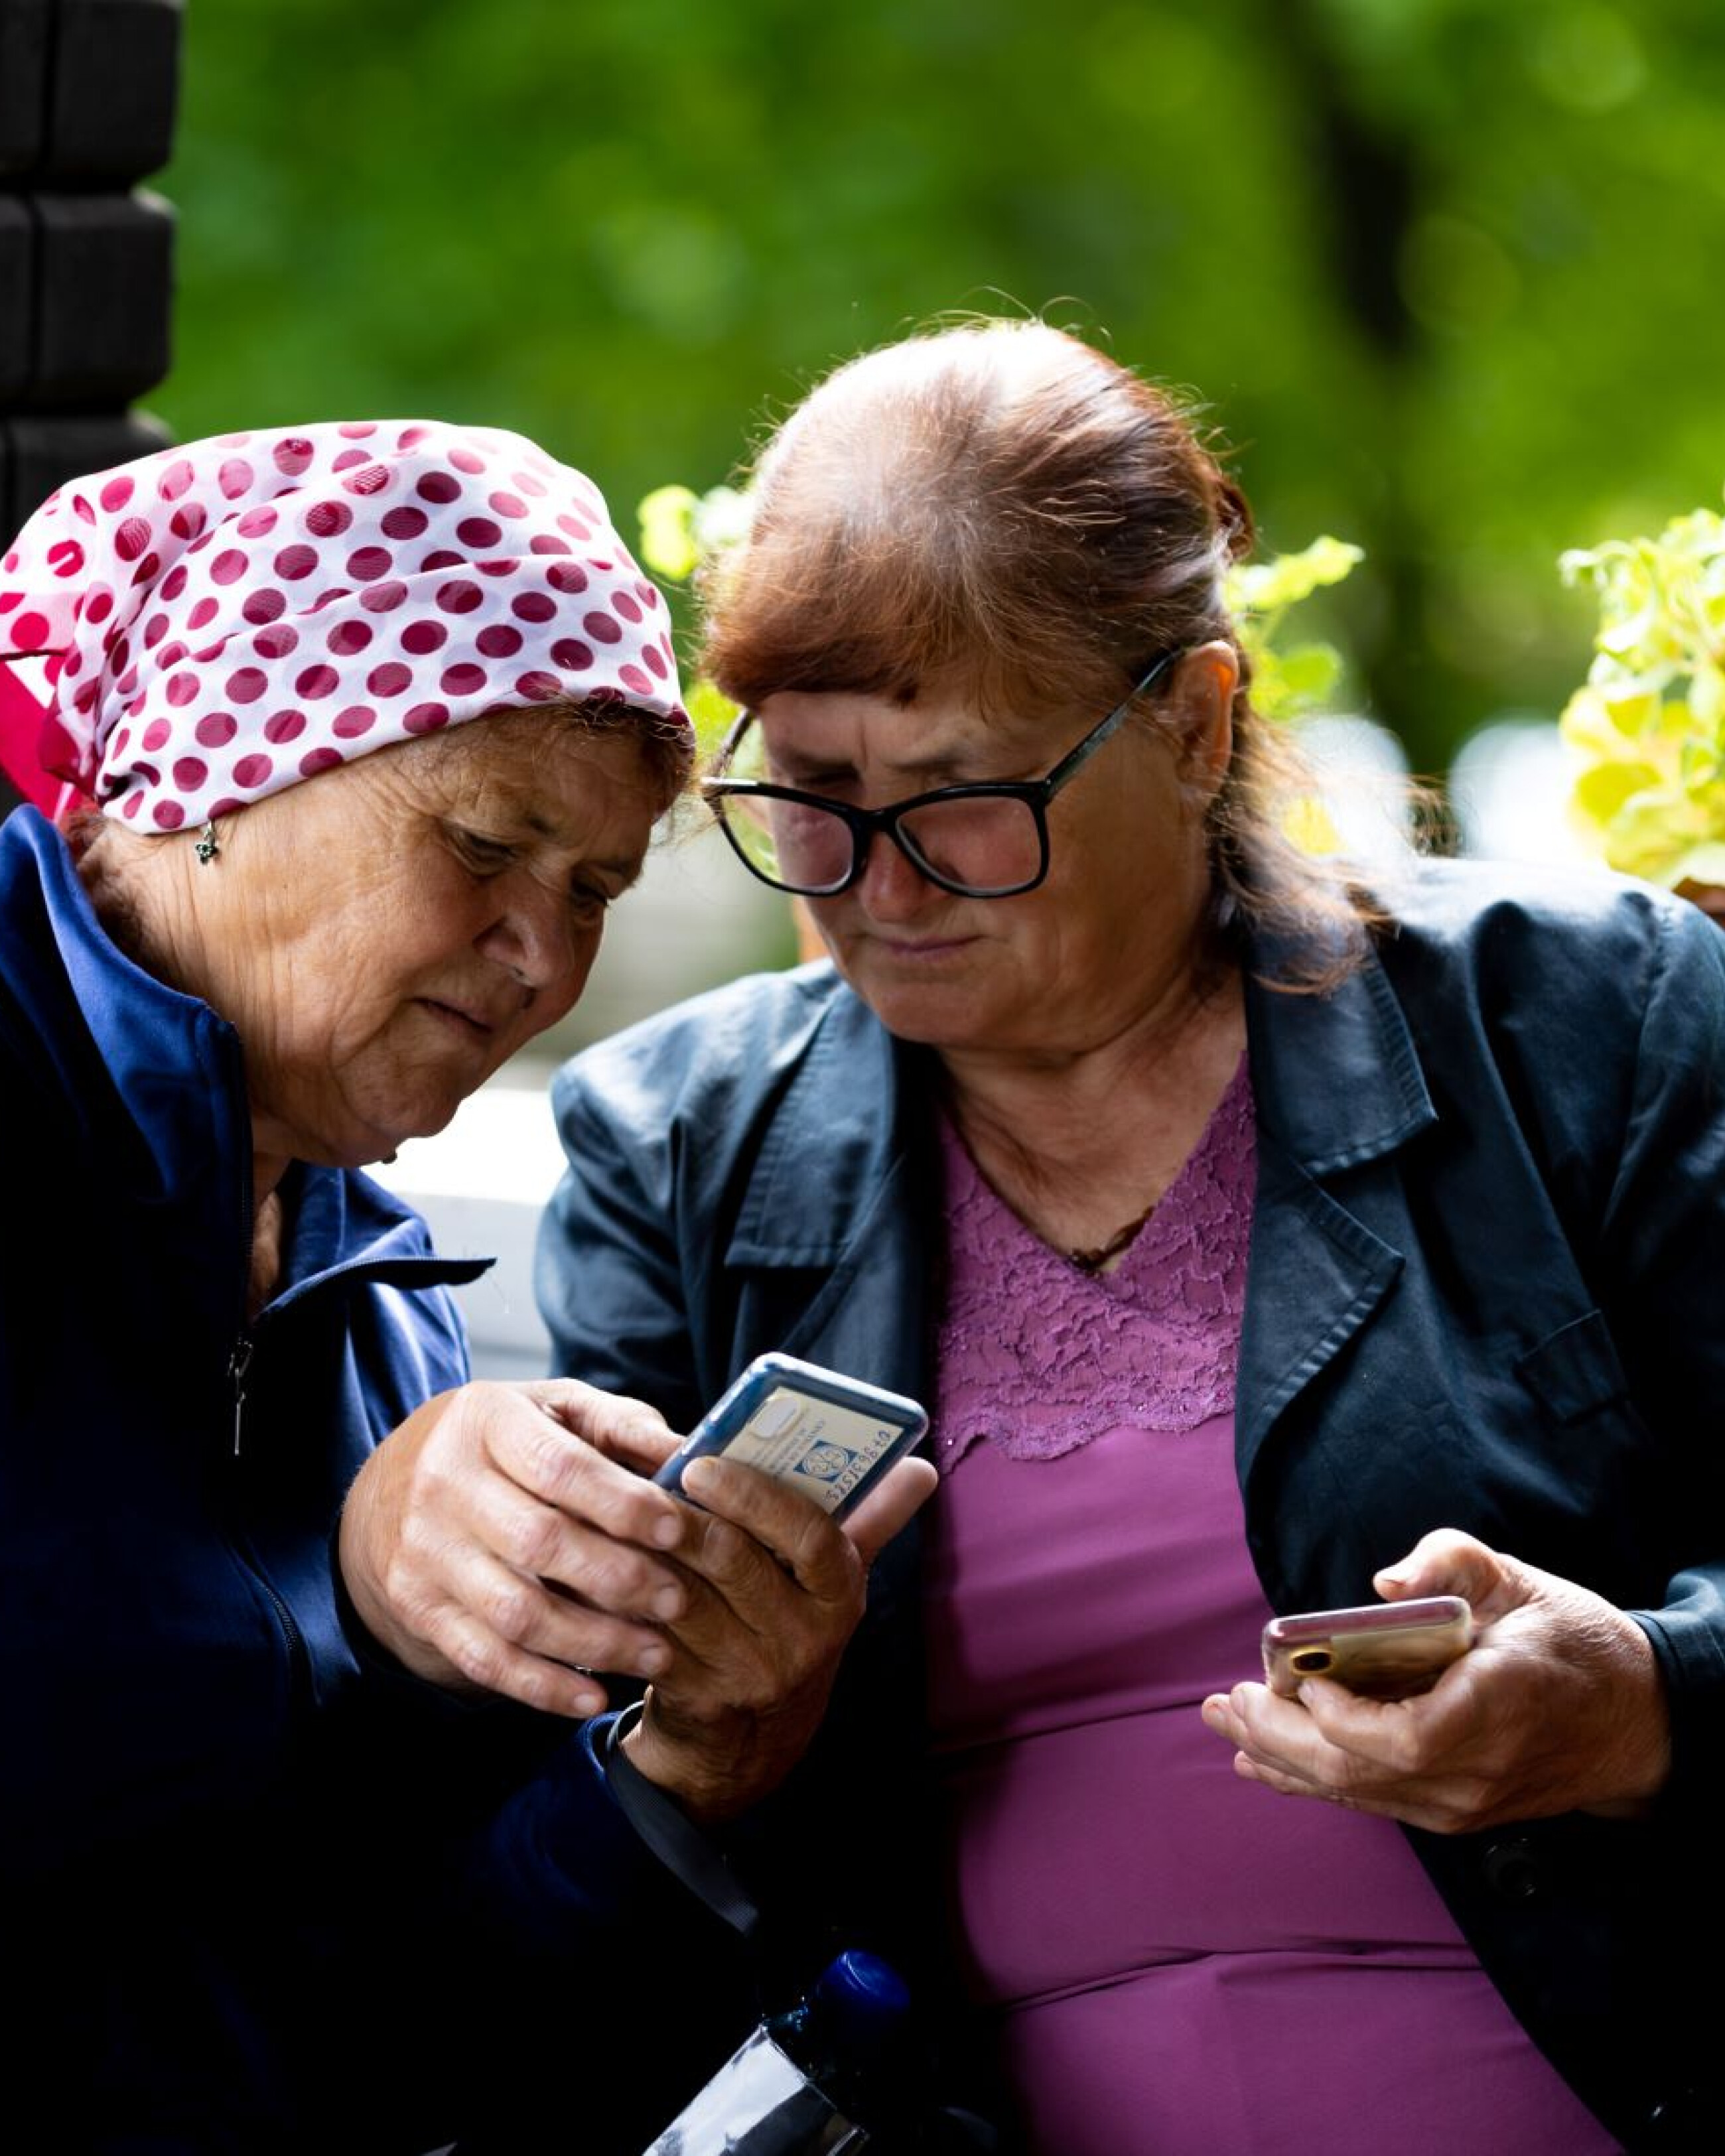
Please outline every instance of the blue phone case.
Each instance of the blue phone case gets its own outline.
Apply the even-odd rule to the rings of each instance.
[[[888,1467],[915,1447],[927,1428],[927,1414],[916,1401],[775,1352],[753,1361],[701,1420],[678,1452],[654,1477],[660,1486],[680,1492],[683,1471],[695,1458],[721,1452],[752,1465],[802,1493],[835,1519],[843,1517]]]

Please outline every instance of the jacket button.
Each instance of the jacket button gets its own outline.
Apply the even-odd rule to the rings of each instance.
[[[1532,1844],[1522,1836],[1493,1842],[1486,1847],[1482,1857],[1482,1871],[1486,1885],[1501,1900],[1526,1903],[1539,1897],[1545,1886],[1543,1865]]]

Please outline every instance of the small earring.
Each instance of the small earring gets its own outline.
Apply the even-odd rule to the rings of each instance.
[[[213,820],[206,820],[196,844],[195,849],[200,865],[207,865],[219,855],[221,850]]]

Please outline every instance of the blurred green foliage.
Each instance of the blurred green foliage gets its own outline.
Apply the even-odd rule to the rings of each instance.
[[[1224,596],[1250,664],[1251,701],[1260,715],[1272,720],[1290,720],[1327,707],[1343,676],[1343,656],[1330,643],[1310,639],[1291,644],[1281,635],[1289,612],[1318,592],[1343,583],[1364,557],[1360,547],[1326,534],[1297,552],[1234,566],[1224,579]]]
[[[1582,829],[1612,866],[1676,886],[1692,882],[1725,887],[1725,521],[1715,512],[1698,511],[1671,520],[1656,537],[1635,537],[1567,554],[1562,562],[1566,577],[1595,591],[1600,618],[1589,681],[1573,696],[1562,717],[1563,735],[1582,759],[1571,807]]]
[[[155,404],[182,435],[316,417],[426,412],[517,427],[595,473],[622,516],[663,480],[722,480],[747,438],[834,361],[947,310],[1042,309],[1163,380],[1199,386],[1277,549],[1333,530],[1364,546],[1366,565],[1311,611],[1354,659],[1350,682],[1427,768],[1496,711],[1558,708],[1584,668],[1590,623],[1553,568],[1560,549],[1660,525],[1676,505],[1716,498],[1725,462],[1712,273],[1725,253],[1725,52],[1713,0],[1209,0],[1053,11],[1035,0],[877,0],[870,8],[810,8],[788,0],[193,0],[177,157],[160,183],[181,211],[178,362]]]

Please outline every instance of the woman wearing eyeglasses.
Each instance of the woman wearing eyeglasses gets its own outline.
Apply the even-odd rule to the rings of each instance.
[[[1016,2133],[1050,2156],[1515,2148],[1520,2156],[1717,2146],[1719,2071],[1705,1964],[1721,1883],[1707,1828],[1725,1738],[1725,1591],[1717,1420],[1725,1391],[1725,946],[1698,916],[1609,878],[1515,878],[1446,862],[1360,891],[1283,843],[1279,746],[1255,715],[1219,578],[1251,540],[1246,506],[1167,400],[1106,357],[1042,325],[1014,322],[919,338],[842,367],[784,425],[758,467],[752,531],[714,579],[706,666],[744,710],[708,795],[745,866],[808,901],[833,962],[725,989],[578,1059],[556,1092],[570,1164],[542,1244],[542,1292],[564,1371],[652,1402],[684,1428],[757,1352],[778,1347],[932,1400],[939,1493],[875,1565],[870,1608],[816,1739],[750,1833],[744,1866],[776,1902],[909,1963],[954,2047],[982,2031]],[[1270,1614],[1445,1593],[1471,1604],[1476,1645],[1425,1697],[1385,1704],[1317,1678],[1286,1699],[1250,1681]],[[624,1748],[700,1825],[733,1808],[651,1691]]]

